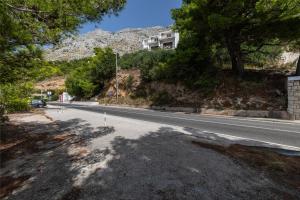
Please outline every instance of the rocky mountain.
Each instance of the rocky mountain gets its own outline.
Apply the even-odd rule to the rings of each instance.
[[[80,35],[74,35],[61,41],[60,43],[52,48],[46,50],[44,55],[46,59],[50,61],[63,60],[70,60],[79,59],[92,56],[93,54],[93,49],[96,47],[111,47],[115,51],[122,55],[126,53],[134,52],[142,49],[142,40],[151,36],[156,35],[160,32],[170,30],[170,27],[165,27],[155,26],[157,27],[141,28],[130,28],[121,30],[117,32],[112,32],[106,31],[99,29]]]

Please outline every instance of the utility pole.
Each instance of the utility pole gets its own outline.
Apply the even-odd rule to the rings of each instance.
[[[118,76],[117,78],[118,72],[118,63],[117,56],[118,58],[118,53],[116,53],[116,100],[118,104],[118,91],[119,93],[118,88]]]

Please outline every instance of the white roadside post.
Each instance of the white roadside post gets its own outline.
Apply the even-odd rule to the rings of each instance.
[[[107,123],[106,112],[104,112],[104,126],[107,127]]]

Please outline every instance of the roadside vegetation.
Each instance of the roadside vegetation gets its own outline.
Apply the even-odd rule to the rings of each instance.
[[[184,106],[212,108],[221,110],[225,108],[238,109],[286,110],[286,73],[300,75],[300,60],[284,68],[277,68],[280,55],[285,51],[299,52],[300,42],[300,0],[238,0],[234,1],[212,0],[183,0],[182,7],[171,11],[175,22],[174,29],[180,33],[180,43],[176,50],[141,51],[118,56],[119,68],[116,73],[116,55],[111,48],[95,48],[93,57],[67,62],[48,62],[43,59],[43,48],[48,45],[57,43],[62,39],[75,32],[82,23],[89,21],[100,21],[104,15],[117,14],[125,6],[126,0],[70,0],[66,1],[24,0],[1,0],[0,7],[0,151],[2,173],[1,180],[0,197],[30,199],[77,199],[81,198],[91,199],[101,197],[131,198],[128,194],[141,197],[151,194],[162,199],[182,199],[206,194],[215,199],[220,197],[242,199],[254,197],[261,199],[271,198],[270,194],[282,199],[297,199],[300,184],[299,157],[280,155],[291,151],[276,153],[275,149],[243,146],[257,144],[247,141],[243,145],[233,144],[224,137],[220,138],[215,134],[203,131],[199,133],[189,128],[179,129],[157,124],[118,118],[118,127],[111,118],[111,127],[103,126],[102,119],[95,121],[92,113],[86,113],[87,117],[71,109],[66,110],[64,115],[55,110],[47,109],[51,115],[44,116],[43,110],[20,114],[7,123],[7,113],[29,111],[29,102],[33,95],[42,92],[35,88],[38,82],[52,78],[62,77],[67,91],[78,100],[87,100],[97,97],[100,103],[120,103],[136,105],[150,105]],[[119,83],[120,101],[116,101],[116,74]],[[66,90],[61,88],[53,91],[53,100],[58,99],[58,94]],[[132,132],[137,124],[141,127],[137,133]],[[22,186],[27,186],[16,192],[14,190]]]
[[[219,95],[221,90],[228,91],[224,96],[243,90],[253,91],[250,86],[261,88],[265,91],[274,71],[281,72],[274,67],[278,64],[280,55],[285,51],[299,52],[300,25],[299,6],[299,0],[255,1],[244,0],[227,2],[219,1],[184,0],[181,8],[172,10],[172,15],[175,22],[173,28],[180,33],[180,43],[176,50],[141,51],[123,55],[118,58],[121,70],[140,70],[139,81],[131,76],[127,77],[120,86],[131,100],[137,99],[143,102],[155,102],[159,104],[169,104],[181,106],[193,104],[199,106],[203,104],[199,99],[214,99],[213,95]],[[63,37],[67,37],[69,33],[75,32],[79,25],[89,20],[101,20],[102,15],[116,13],[125,5],[125,0],[103,1],[96,7],[93,1],[85,1],[85,4],[71,1],[60,4],[49,2],[28,0],[22,4],[6,1],[0,6],[1,12],[0,18],[1,22],[0,49],[0,59],[1,113],[28,109],[27,103],[31,93],[38,93],[33,87],[36,81],[41,81],[54,76],[61,76],[66,78],[66,84],[67,91],[78,99],[89,99],[96,96],[105,98],[110,87],[115,76],[115,55],[112,49],[108,48],[101,49],[97,48],[93,57],[67,62],[47,62],[42,59],[42,45],[55,44]],[[280,97],[280,109],[285,109],[284,90],[273,88]],[[172,85],[183,87],[183,91],[174,98],[175,91],[169,91]],[[295,74],[300,74],[300,62],[291,64],[296,67]],[[189,96],[193,103],[189,102],[179,95],[194,94]],[[163,85],[169,85],[164,91],[158,89]],[[137,88],[132,86],[136,81],[141,82]],[[61,90],[53,91],[55,99]],[[232,105],[237,100],[228,100]],[[251,98],[247,92],[245,100]],[[110,97],[116,95],[110,91]],[[156,84],[157,91],[152,87]],[[224,77],[231,81],[224,81]],[[230,92],[227,88],[233,88]]]
[[[126,2],[125,0],[105,0],[96,2],[92,0],[80,1],[75,0],[67,1],[59,1],[27,0],[23,1],[5,0],[0,2],[0,84],[0,118],[2,122],[5,118],[2,114],[12,111],[17,111],[29,109],[26,102],[30,95],[28,91],[32,89],[31,85],[36,81],[61,73],[58,69],[43,60],[41,48],[45,45],[57,43],[62,37],[68,36],[68,33],[75,32],[79,25],[87,21],[99,21],[105,14],[114,14],[121,10]]]
[[[141,81],[146,84],[152,82],[161,82],[175,84],[182,84],[189,89],[208,95],[212,93],[222,83],[220,74],[224,70],[231,69],[231,74],[225,73],[230,79],[236,80],[232,84],[236,85],[255,84],[265,84],[260,75],[265,75],[265,79],[269,79],[272,74],[272,70],[277,73],[283,69],[275,69],[280,60],[280,55],[285,51],[290,51],[299,52],[299,46],[300,31],[299,26],[299,1],[236,1],[232,2],[191,0],[183,2],[182,7],[172,11],[173,17],[175,21],[174,29],[180,32],[180,43],[176,51],[162,50],[150,51],[141,51],[134,53],[123,55],[120,59],[120,65],[122,69],[139,69],[141,73]],[[106,88],[98,83],[97,86],[85,88],[91,90],[85,94],[84,92],[72,93],[80,97],[89,98],[91,94],[96,95],[102,92],[101,88]],[[161,94],[154,94],[152,99],[168,99],[167,103],[172,103],[172,99],[165,93],[161,91]],[[84,73],[77,73],[82,76],[82,80],[86,79]],[[298,61],[296,73],[297,75],[300,67]],[[114,77],[114,71],[111,71],[110,77]],[[259,78],[262,82],[256,82]],[[270,70],[271,68],[271,73],[265,73]],[[283,93],[286,91],[281,91],[277,93]],[[289,70],[292,67],[286,66]],[[71,80],[75,83],[75,78]],[[233,87],[229,85],[225,87]],[[291,64],[296,66],[296,63]]]

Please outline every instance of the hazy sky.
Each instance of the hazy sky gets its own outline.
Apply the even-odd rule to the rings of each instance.
[[[170,25],[174,22],[171,18],[170,10],[173,8],[178,8],[181,4],[181,0],[127,0],[127,4],[126,4],[124,9],[119,13],[119,16],[107,16],[99,23],[87,23],[82,26],[79,31],[82,33],[88,32],[93,30],[96,28],[100,28],[104,30],[111,31],[117,31],[121,29],[128,28],[139,28],[155,26],[166,26]]]

